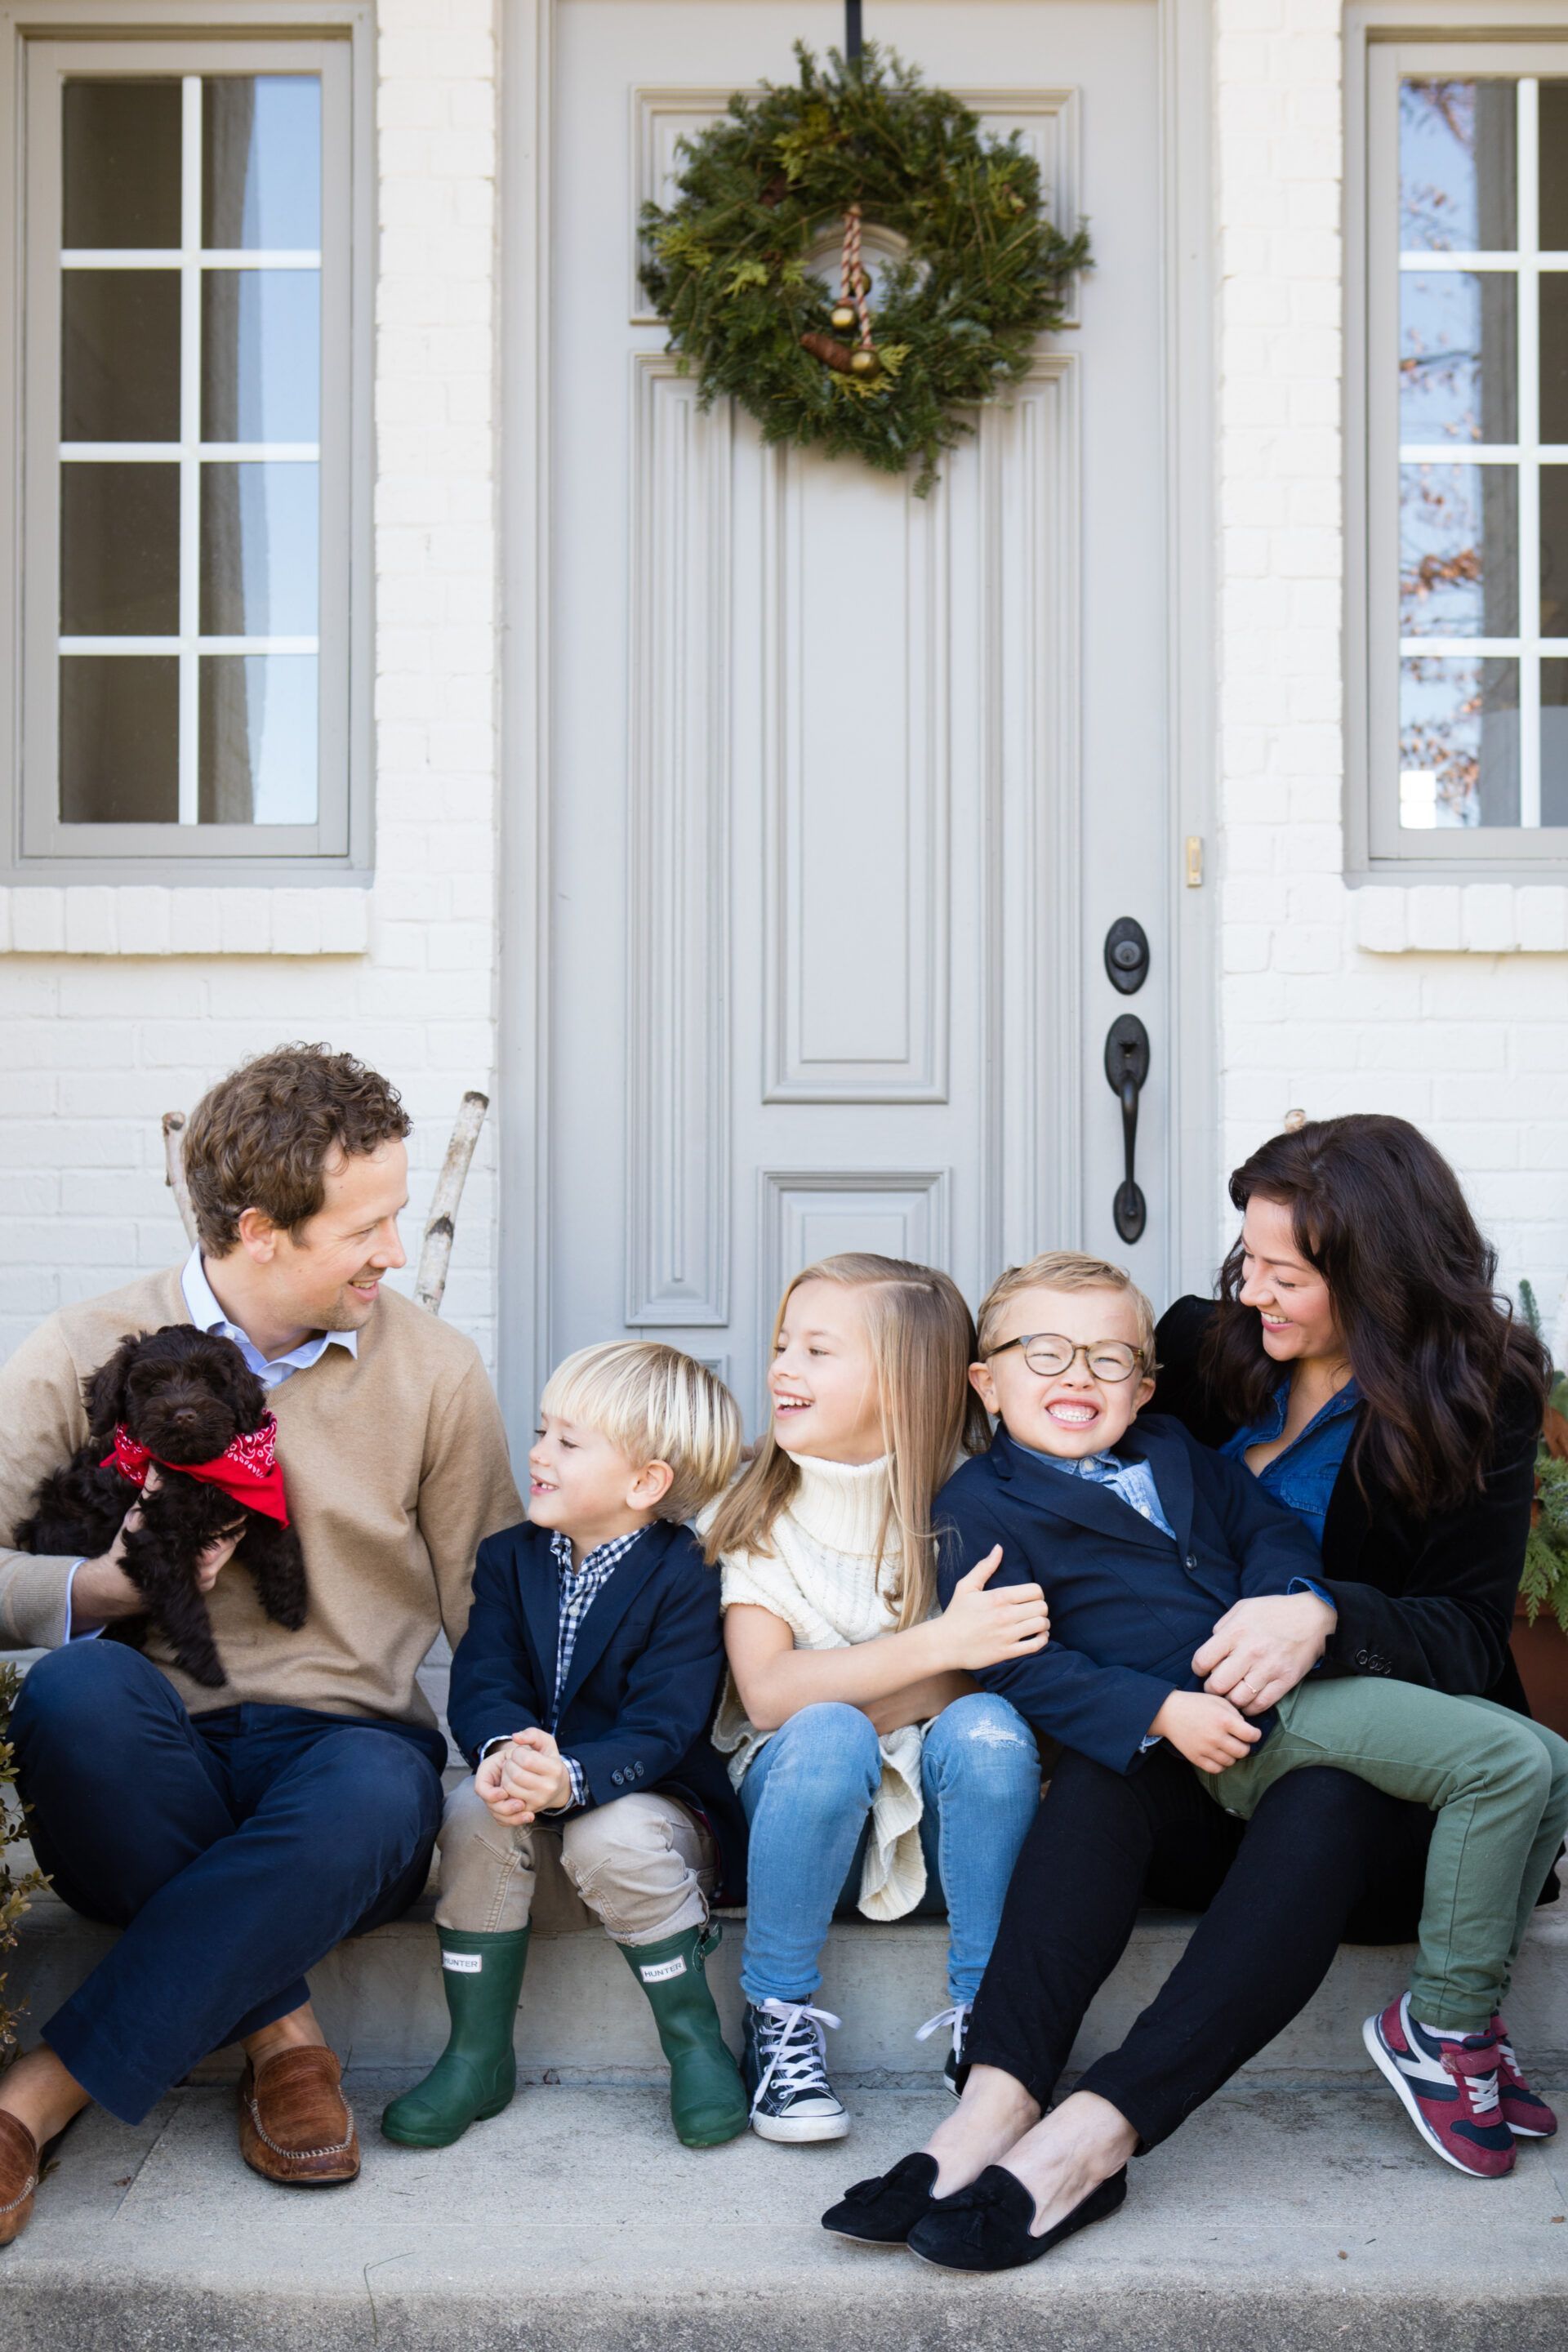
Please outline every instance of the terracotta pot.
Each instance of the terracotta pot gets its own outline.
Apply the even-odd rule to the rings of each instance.
[[[1542,1609],[1532,1627],[1527,1621],[1523,1599],[1517,1601],[1510,1647],[1534,1717],[1564,1737],[1568,1737],[1568,1640],[1549,1611]]]

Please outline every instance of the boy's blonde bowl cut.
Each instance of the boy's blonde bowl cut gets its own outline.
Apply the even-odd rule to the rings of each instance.
[[[552,1373],[541,1398],[541,1412],[597,1431],[638,1467],[658,1460],[668,1465],[674,1477],[655,1517],[678,1523],[690,1519],[724,1490],[735,1470],[743,1434],[741,1415],[733,1396],[714,1373],[689,1355],[660,1342],[605,1342],[571,1354]]]
[[[792,1280],[781,1302],[773,1330],[774,1348],[795,1290],[808,1281],[823,1281],[862,1291],[879,1394],[882,1444],[889,1463],[889,1503],[879,1537],[879,1554],[886,1553],[896,1529],[901,1560],[899,1627],[902,1631],[929,1617],[936,1599],[936,1565],[931,1511],[937,1492],[964,1454],[986,1450],[991,1427],[966,1378],[975,1331],[966,1302],[949,1276],[928,1267],[868,1253],[843,1253],[809,1265]],[[720,1507],[706,1535],[707,1558],[715,1563],[725,1554],[770,1553],[772,1526],[790,1505],[801,1475],[795,1461],[776,1441],[771,1423],[742,1476]]]
[[[1139,1350],[1146,1375],[1155,1372],[1155,1319],[1152,1303],[1122,1267],[1082,1253],[1061,1251],[1044,1254],[1024,1265],[1006,1269],[993,1284],[982,1302],[978,1320],[980,1360],[986,1360],[1001,1339],[1004,1311],[1009,1301],[1026,1289],[1047,1288],[1063,1292],[1113,1291],[1131,1298],[1136,1315]]]

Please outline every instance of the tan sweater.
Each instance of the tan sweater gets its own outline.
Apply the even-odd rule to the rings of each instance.
[[[455,1645],[467,1622],[475,1549],[483,1537],[524,1517],[494,1395],[473,1342],[413,1303],[384,1289],[354,1355],[334,1345],[269,1392],[290,1517],[303,1540],[310,1599],[305,1627],[291,1633],[265,1618],[239,1550],[208,1598],[214,1633],[230,1683],[216,1692],[193,1683],[174,1664],[163,1637],[150,1630],[145,1647],[194,1714],[246,1701],[419,1722],[433,1720],[415,1674],[441,1630]],[[112,1352],[123,1333],[190,1321],[176,1268],[52,1315],[0,1369],[0,1538],[7,1547],[41,1480],[87,1439],[81,1382]],[[0,1647],[56,1647],[64,1640],[70,1559],[34,1557],[0,1548]]]

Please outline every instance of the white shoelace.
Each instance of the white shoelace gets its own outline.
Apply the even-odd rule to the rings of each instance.
[[[962,2042],[965,2022],[973,2006],[972,2002],[961,2001],[935,2014],[917,2029],[914,2038],[922,2042],[947,2025],[952,2028],[952,2048],[955,2065],[962,2063]]]
[[[1491,2119],[1500,2108],[1500,2084],[1495,2067],[1487,2073],[1476,2074],[1450,2065],[1447,2069],[1467,2092],[1476,2118],[1484,2122]]]
[[[837,2015],[804,2003],[791,2003],[772,1997],[759,2005],[765,2015],[778,2021],[773,2046],[751,2105],[754,2114],[775,2076],[784,2093],[830,2089],[826,2080],[825,2026],[837,2030],[842,2022]]]

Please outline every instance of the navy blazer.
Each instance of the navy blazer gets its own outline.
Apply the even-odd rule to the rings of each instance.
[[[661,1791],[682,1801],[703,1817],[719,1844],[722,1901],[744,1900],[746,1832],[744,1814],[709,1733],[724,1667],[719,1579],[688,1528],[658,1520],[648,1526],[595,1596],[577,1633],[554,1734],[562,1751],[581,1765],[588,1805],[567,1810],[558,1819],[630,1793]],[[552,1553],[552,1531],[524,1522],[489,1537],[478,1550],[470,1617],[452,1664],[447,1716],[454,1737],[472,1767],[489,1740],[547,1721],[555,1678],[559,1628],[560,1574]]]
[[[997,1428],[990,1451],[964,1463],[941,1491],[934,1512],[941,1547],[940,1591],[944,1607],[957,1580],[999,1543],[1004,1554],[991,1585],[1037,1581],[1052,1614],[1049,1644],[1032,1657],[979,1671],[976,1680],[1005,1696],[1035,1727],[1068,1747],[1124,1774],[1137,1767],[1152,1720],[1172,1691],[1201,1688],[1191,1661],[1219,1619],[1240,1597],[1283,1593],[1295,1579],[1322,1576],[1318,1548],[1303,1524],[1262,1492],[1251,1472],[1200,1445],[1179,1423],[1163,1416],[1144,1416],[1119,1442],[1118,1456],[1149,1463],[1173,1541],[1109,1487],[1058,1470]]]

